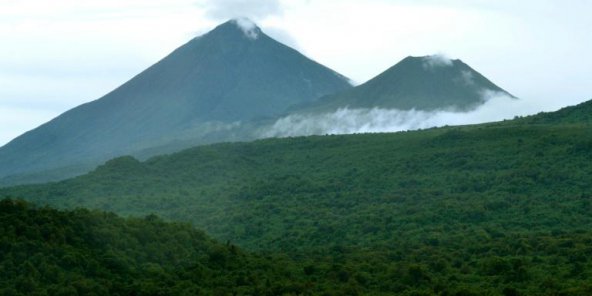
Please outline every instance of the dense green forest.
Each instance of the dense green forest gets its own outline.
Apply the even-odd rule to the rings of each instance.
[[[5,296],[16,295],[243,295],[318,294],[324,290],[339,291],[338,282],[318,284],[304,273],[304,269],[285,258],[255,255],[244,252],[232,244],[220,244],[185,223],[166,223],[154,215],[138,218],[123,219],[111,213],[81,209],[61,211],[45,207],[39,208],[20,200],[3,199],[0,203],[0,294]]]
[[[482,295],[592,295],[592,149],[592,129],[585,113],[575,108],[561,116],[551,113],[500,123],[385,134],[305,137],[205,146],[140,162],[131,157],[113,159],[89,174],[62,182],[0,189],[0,196],[24,198],[37,204],[63,208],[83,207],[112,211],[122,215],[143,216],[156,213],[166,220],[189,222],[221,241],[226,241],[258,254],[286,255],[287,264],[321,287],[337,286],[348,291],[327,288],[335,294]]]

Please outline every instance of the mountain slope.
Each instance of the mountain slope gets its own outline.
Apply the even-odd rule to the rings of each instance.
[[[38,203],[70,208],[81,206],[110,210],[126,215],[144,215],[156,212],[171,220],[191,221],[218,239],[227,240],[249,249],[270,252],[287,252],[296,258],[307,258],[315,263],[306,270],[319,279],[318,267],[347,285],[356,285],[369,294],[380,291],[386,294],[495,295],[589,295],[592,263],[588,255],[592,238],[592,185],[589,181],[592,176],[592,133],[589,124],[525,124],[518,120],[506,125],[494,124],[442,128],[400,133],[270,139],[248,143],[220,144],[199,147],[141,162],[129,156],[113,159],[89,174],[58,183],[0,189],[0,196],[19,196]]]
[[[198,143],[208,141],[208,135],[225,132],[236,127],[237,123],[260,118],[271,117],[283,112],[292,105],[313,101],[321,96],[351,87],[347,79],[333,71],[305,57],[296,51],[268,37],[256,26],[246,20],[232,20],[217,27],[212,31],[185,44],[157,63],[102,98],[75,108],[45,124],[15,139],[0,149],[0,177],[71,167],[80,167],[84,169],[112,157],[165,144],[178,139],[191,139]],[[232,140],[229,135],[224,140]]]
[[[507,92],[494,84],[482,75],[460,60],[450,60],[441,56],[425,56],[423,57],[408,57],[369,81],[352,89],[339,93],[327,96],[318,101],[293,108],[294,111],[302,113],[335,111],[340,108],[377,108],[407,110],[413,109],[420,110],[453,109],[464,111],[472,109],[483,103],[491,96],[501,95],[515,98]]]

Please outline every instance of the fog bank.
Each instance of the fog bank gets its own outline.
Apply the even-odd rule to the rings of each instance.
[[[334,112],[319,114],[300,114],[290,115],[279,119],[270,126],[260,130],[259,135],[263,137],[285,137],[309,135],[368,133],[391,132],[422,129],[450,125],[474,124],[497,121],[532,114],[538,112],[537,104],[531,100],[518,99],[492,94],[488,94],[492,96],[482,105],[472,111],[464,112],[453,110],[423,111],[374,108],[370,109],[357,109],[343,108]]]

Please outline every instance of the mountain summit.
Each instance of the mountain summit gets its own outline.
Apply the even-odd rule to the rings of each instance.
[[[237,18],[229,21],[229,23],[234,24],[240,28],[242,30],[246,37],[252,40],[256,40],[262,32],[260,28],[253,22],[250,19],[246,18]]]
[[[440,55],[416,57],[409,56],[366,83],[344,92],[328,96],[316,102],[301,106],[300,111],[331,111],[341,108],[378,108],[408,110],[412,109],[419,110],[453,109],[461,111],[467,111],[473,109],[482,104],[491,96],[505,96],[515,98],[513,96],[490,81],[482,75],[460,60],[452,60]]]
[[[64,176],[85,171],[112,157],[167,144],[173,141],[191,139],[196,143],[205,143],[209,134],[229,129],[240,122],[276,116],[294,105],[313,101],[322,96],[351,88],[347,78],[307,58],[295,50],[272,39],[248,19],[234,19],[218,26],[207,34],[193,39],[138,75],[98,100],[77,107],[64,113],[47,123],[18,137],[0,149],[0,178],[11,175],[42,173],[42,178],[35,181],[50,179],[44,171],[67,168]]]

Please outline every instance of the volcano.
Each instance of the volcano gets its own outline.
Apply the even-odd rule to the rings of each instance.
[[[165,145],[175,141],[191,139],[192,144],[211,143],[211,135],[230,130],[244,122],[264,118],[270,118],[282,113],[292,106],[312,102],[325,95],[345,90],[352,87],[347,78],[324,66],[306,57],[297,51],[276,41],[264,33],[258,26],[247,19],[234,19],[218,26],[206,34],[193,39],[116,89],[99,99],[72,109],[43,125],[18,137],[0,149],[0,177],[31,175],[30,182],[53,180],[82,173],[110,158]],[[230,140],[220,135],[217,140]]]
[[[406,110],[422,110],[426,111],[441,110],[469,111],[484,103],[490,98],[500,96],[515,98],[514,96],[496,85],[481,74],[459,59],[452,60],[440,55],[417,57],[408,57],[367,82],[356,87],[337,94],[329,95],[317,101],[303,104],[292,110],[300,113],[323,112],[331,112],[341,108],[376,108]]]

